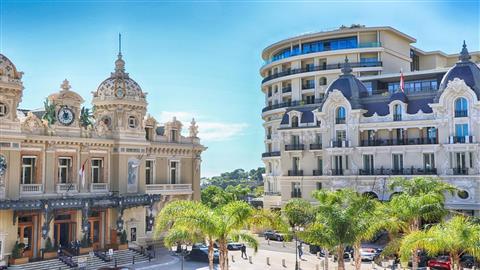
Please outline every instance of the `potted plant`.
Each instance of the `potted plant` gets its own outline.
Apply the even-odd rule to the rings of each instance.
[[[45,247],[43,250],[43,258],[45,259],[49,259],[56,258],[58,254],[56,249],[53,245],[51,240],[50,237],[47,237],[45,241]]]
[[[81,241],[79,251],[80,254],[86,254],[94,250],[93,249],[89,236],[88,238],[88,234],[84,234],[84,235]]]
[[[24,244],[22,243],[18,243],[18,241],[17,241],[14,246],[12,250],[11,258],[10,260],[10,264],[15,265],[28,263],[29,262],[29,258],[27,257],[23,257],[23,252]]]
[[[125,230],[123,230],[121,234],[120,232],[120,244],[118,246],[118,250],[121,250],[128,249],[128,247],[127,234]]]

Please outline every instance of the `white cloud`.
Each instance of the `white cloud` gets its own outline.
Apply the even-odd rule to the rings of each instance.
[[[182,122],[184,126],[183,130],[184,134],[188,134],[188,128],[190,125],[191,119],[194,117],[199,127],[199,136],[201,140],[208,141],[225,141],[244,134],[244,130],[249,126],[245,123],[234,123],[215,121],[211,121],[208,117],[204,117],[200,115],[197,115],[191,112],[177,111],[179,112],[167,111],[162,111],[158,119],[160,123],[164,123],[170,121],[175,117],[178,120]]]

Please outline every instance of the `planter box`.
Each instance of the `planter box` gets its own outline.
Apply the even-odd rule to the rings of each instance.
[[[48,252],[44,252],[43,257],[45,259],[50,259],[57,258],[58,255],[56,251],[52,251]]]
[[[10,262],[10,264],[15,265],[24,264],[29,262],[29,258],[27,257],[23,257],[21,258],[13,259],[13,258],[9,260]]]
[[[117,249],[120,250],[124,250],[128,249],[128,244],[118,244],[118,245]]]
[[[89,247],[85,248],[80,247],[79,252],[81,254],[87,254],[92,251],[93,251],[93,247]]]

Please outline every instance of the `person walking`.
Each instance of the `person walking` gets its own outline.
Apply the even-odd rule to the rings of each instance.
[[[246,246],[244,245],[242,245],[241,250],[241,256],[242,258],[247,259],[248,257],[246,253]]]
[[[298,246],[298,251],[299,259],[302,260],[303,251],[302,242],[300,242]]]

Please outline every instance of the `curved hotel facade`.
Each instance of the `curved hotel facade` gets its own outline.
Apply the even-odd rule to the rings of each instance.
[[[311,194],[316,189],[335,189],[348,187],[387,201],[395,192],[388,189],[389,178],[400,176],[411,177],[418,175],[436,176],[457,186],[460,192],[447,198],[447,207],[480,216],[480,163],[479,146],[480,130],[477,124],[480,119],[480,52],[469,53],[465,44],[459,54],[446,54],[440,51],[427,52],[412,46],[416,39],[390,27],[368,27],[355,25],[330,31],[302,35],[274,43],[263,50],[262,57],[265,63],[260,70],[262,77],[261,89],[265,96],[265,106],[262,111],[263,125],[265,129],[265,152],[261,155],[266,167],[264,208],[279,208],[291,198],[298,197],[313,201]],[[404,81],[404,88],[400,86],[401,71]]]

